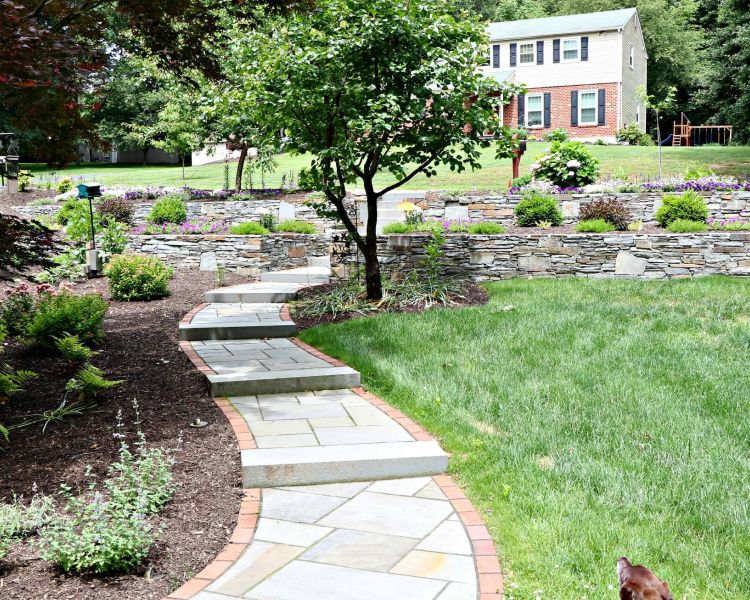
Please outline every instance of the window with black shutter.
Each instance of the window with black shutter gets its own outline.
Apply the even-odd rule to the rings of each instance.
[[[492,67],[498,69],[496,68],[500,68],[500,45],[495,43],[492,47]]]
[[[515,43],[511,43],[510,46],[510,66],[516,66],[517,62],[517,44]]]
[[[578,126],[578,91],[571,91],[571,126]]]
[[[517,107],[518,109],[518,127],[524,127],[525,109],[525,94],[519,94],[518,97]]]
[[[554,39],[553,42],[553,63],[560,63],[560,39]]]
[[[589,40],[588,36],[582,36],[581,39],[581,61],[587,61],[589,56]]]
[[[551,93],[547,92],[548,93],[544,93],[544,128],[551,128]]]
[[[544,41],[537,41],[536,45],[537,63],[538,64],[540,65],[544,63]]]
[[[598,89],[598,125],[605,125],[606,95],[606,89]]]

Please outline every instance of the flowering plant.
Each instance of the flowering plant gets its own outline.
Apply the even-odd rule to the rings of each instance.
[[[724,219],[710,218],[706,221],[710,230],[725,231],[750,231],[750,219],[746,213],[741,213],[738,215],[732,216]]]
[[[144,224],[137,226],[130,230],[130,235],[195,235],[218,234],[227,233],[229,229],[227,224],[223,221],[214,221],[209,218],[204,217],[185,221],[179,224],[170,223],[156,224]]]
[[[740,181],[733,177],[711,175],[689,180],[682,176],[677,176],[646,183],[642,185],[643,189],[649,191],[674,191],[679,192],[688,191],[703,192],[726,191],[750,191],[750,181]]]
[[[581,142],[553,142],[546,154],[539,156],[534,164],[530,168],[534,178],[546,180],[559,187],[580,187],[594,182],[599,175],[599,163],[590,153]]]

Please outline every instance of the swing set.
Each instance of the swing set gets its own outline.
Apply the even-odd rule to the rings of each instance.
[[[674,122],[672,138],[672,146],[680,146],[684,147],[699,146],[707,144],[713,144],[728,145],[732,139],[732,125],[692,125],[685,113],[681,113],[679,121]]]

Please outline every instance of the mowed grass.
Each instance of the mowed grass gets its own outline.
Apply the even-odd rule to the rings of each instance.
[[[56,177],[70,176],[94,179],[106,185],[143,186],[179,186],[186,185],[197,188],[221,188],[224,184],[224,163],[185,168],[185,180],[180,166],[159,166],[92,164],[72,165],[55,173]],[[455,172],[446,167],[439,167],[436,177],[417,176],[405,185],[403,189],[425,189],[468,191],[505,190],[511,175],[511,162],[494,158],[494,148],[482,150],[482,170]],[[683,174],[688,167],[707,166],[719,174],[747,177],[750,173],[750,147],[715,147],[664,148],[664,174]],[[601,174],[605,177],[623,173],[635,181],[651,180],[658,175],[657,147],[592,146],[588,149],[601,161]],[[310,157],[286,155],[277,156],[278,168],[264,180],[267,187],[279,187],[283,177],[291,172],[296,176],[302,168],[309,166]],[[535,156],[548,149],[548,144],[532,142],[522,162],[521,173],[526,173]],[[43,165],[27,165],[39,177],[49,177],[50,171]],[[393,182],[393,178],[384,175],[377,181],[382,187]],[[234,180],[235,163],[230,163],[230,186]],[[261,187],[260,178],[255,176],[253,187]]]
[[[450,470],[485,517],[499,550],[506,575],[506,592],[515,599],[612,599],[617,595],[616,562],[621,554],[649,566],[670,583],[676,599],[748,599],[750,593],[750,281],[723,277],[677,281],[649,282],[601,280],[514,280],[488,284],[491,302],[483,307],[432,311],[419,315],[389,314],[310,329],[301,338],[360,370],[366,386],[429,429],[451,454]]]

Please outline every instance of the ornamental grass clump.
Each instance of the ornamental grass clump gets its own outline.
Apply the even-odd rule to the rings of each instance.
[[[255,222],[244,222],[238,224],[232,225],[229,230],[231,234],[238,235],[268,235],[270,230]]]
[[[468,225],[468,233],[476,235],[493,235],[505,233],[506,230],[504,226],[500,224],[492,222],[479,222],[477,223],[472,223]]]
[[[518,225],[524,227],[533,227],[542,222],[547,222],[554,226],[560,226],[563,222],[563,215],[554,198],[550,195],[530,191],[524,193],[522,199],[516,206],[514,210],[517,220]]]
[[[707,231],[708,225],[702,221],[696,221],[684,219],[676,219],[670,223],[666,228],[667,231],[675,233],[695,233]]]
[[[583,204],[580,209],[579,216],[579,221],[585,221],[598,219],[603,220],[611,224],[613,228],[622,231],[626,231],[631,220],[630,212],[621,201],[614,199],[600,199],[589,203]]]
[[[316,234],[316,229],[314,225],[305,221],[295,220],[287,220],[277,224],[273,229],[277,232],[286,232],[302,234]]]
[[[113,298],[120,301],[151,300],[163,298],[169,295],[168,285],[174,270],[155,257],[138,255],[120,255],[112,258],[105,269],[105,274],[109,281],[109,288]]]
[[[666,228],[669,224],[678,219],[701,222],[705,222],[708,216],[708,209],[705,201],[702,196],[695,192],[690,190],[680,195],[665,195],[662,199],[662,204],[656,212],[655,217],[660,226]]]

